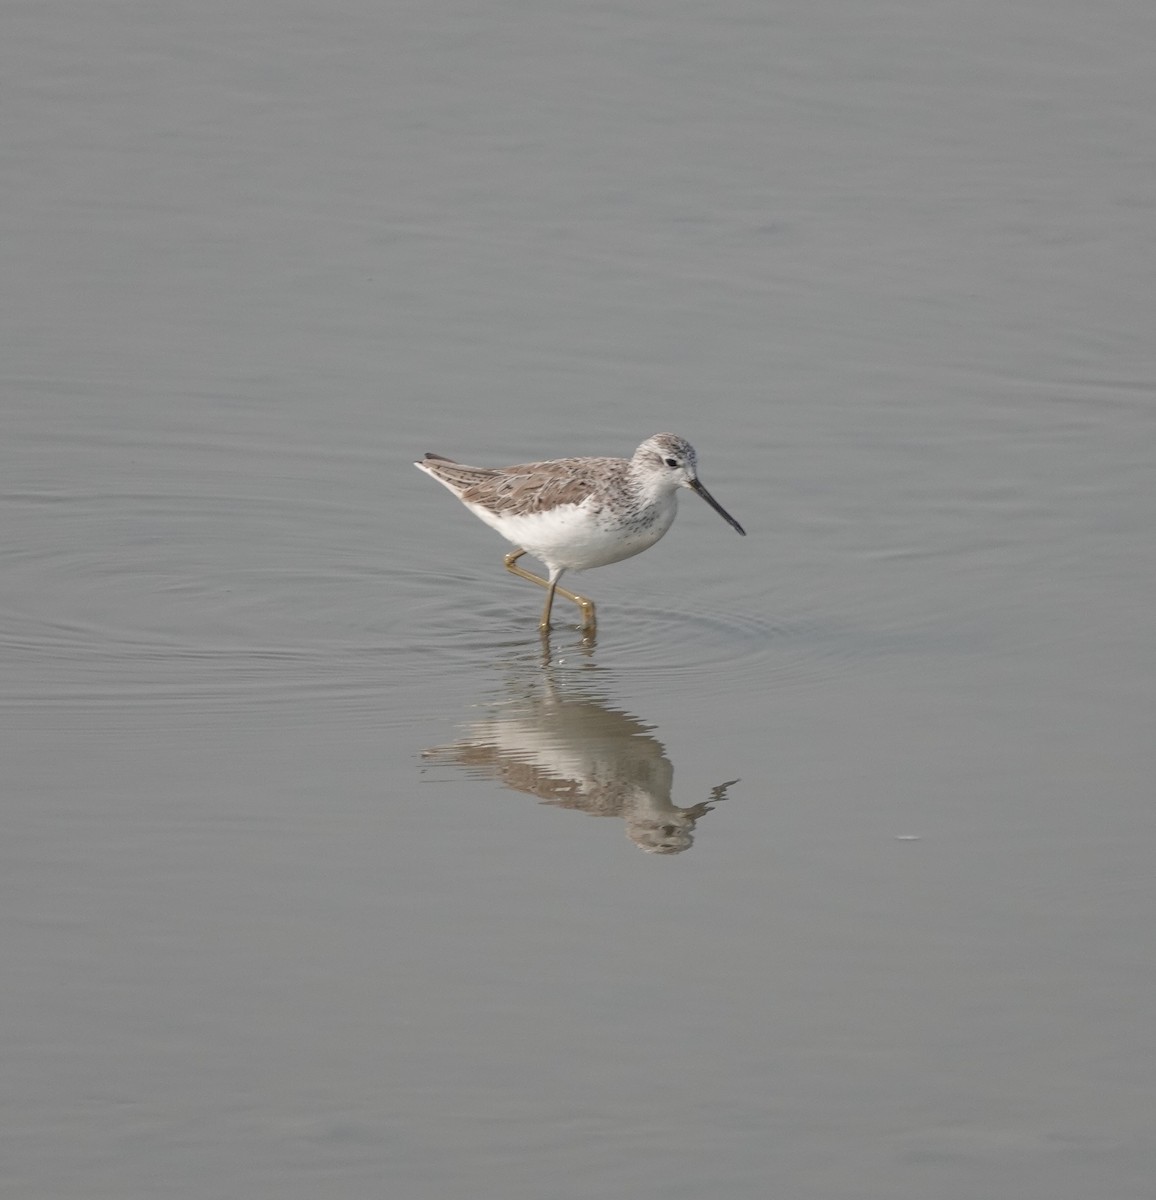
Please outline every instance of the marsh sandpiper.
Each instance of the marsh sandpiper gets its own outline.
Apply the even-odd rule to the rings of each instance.
[[[546,589],[547,596],[538,629],[548,633],[553,600],[556,592],[580,606],[583,632],[593,634],[595,627],[595,606],[589,599],[557,586],[563,573],[611,564],[635,555],[655,544],[669,529],[676,514],[678,488],[688,488],[696,492],[740,534],[745,536],[744,528],[717,503],[698,478],[695,449],[683,438],[662,432],[645,440],[630,458],[576,457],[497,468],[468,466],[429,452],[415,465],[449,489],[472,512],[518,548],[505,556],[505,567],[514,574]],[[548,578],[533,575],[517,563],[528,552],[547,566]]]

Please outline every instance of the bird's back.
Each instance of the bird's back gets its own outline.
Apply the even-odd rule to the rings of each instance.
[[[608,484],[615,489],[624,485],[628,460],[611,458],[574,458],[516,465],[503,468],[484,468],[465,465],[439,455],[428,454],[416,466],[441,483],[467,505],[486,509],[498,516],[535,514],[568,505],[581,505],[595,495],[605,494]]]

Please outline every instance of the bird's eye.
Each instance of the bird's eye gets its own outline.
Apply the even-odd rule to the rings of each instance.
[[[668,467],[675,468],[679,466],[678,460],[672,457],[668,457],[665,459],[665,463]]]

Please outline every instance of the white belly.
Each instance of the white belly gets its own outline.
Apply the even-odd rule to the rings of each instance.
[[[672,494],[669,504],[652,508],[636,523],[615,523],[606,512],[592,512],[583,505],[566,505],[542,512],[521,515],[507,513],[495,514],[480,506],[467,505],[475,514],[513,544],[523,549],[550,567],[576,571],[610,564],[638,554],[656,543],[669,529],[676,514],[676,499]]]

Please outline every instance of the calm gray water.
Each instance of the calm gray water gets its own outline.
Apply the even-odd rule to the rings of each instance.
[[[7,6],[0,40],[3,358],[0,400],[0,1191],[37,1200],[759,1198],[802,1200],[1149,1200],[1156,1171],[1156,736],[1156,341],[1156,11],[1147,0],[849,4],[740,0],[223,4],[46,0]],[[426,449],[488,465],[579,453],[624,454],[661,429],[696,443],[704,481],[750,533],[744,540],[689,494],[673,531],[643,557],[572,580],[600,606],[596,645],[561,627],[543,648],[534,630],[541,594],[501,570],[502,541],[409,464]]]

